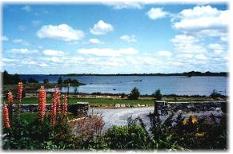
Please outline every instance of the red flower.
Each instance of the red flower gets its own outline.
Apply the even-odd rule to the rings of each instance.
[[[10,122],[9,117],[9,113],[7,105],[5,104],[3,107],[3,119],[4,127],[6,128],[10,128]]]
[[[52,104],[51,109],[51,123],[53,127],[56,123],[56,104]]]
[[[40,90],[39,88],[39,91],[38,100],[39,98],[38,109],[39,118],[42,122],[43,120],[45,115],[46,105],[46,92],[44,88],[44,86],[41,86]]]
[[[13,95],[11,91],[10,90],[7,94],[7,98],[8,104],[12,104],[13,102]]]
[[[67,99],[67,95],[63,95],[63,100],[62,111],[63,115],[66,115],[67,113],[67,105],[68,107]]]
[[[22,97],[23,87],[23,83],[21,82],[19,82],[18,85],[18,90],[17,93],[18,95],[18,99],[21,103]]]
[[[56,103],[56,108],[57,112],[60,112],[61,105],[60,102],[60,94],[61,96],[59,89],[57,88],[55,88],[55,92],[53,94],[54,103]]]

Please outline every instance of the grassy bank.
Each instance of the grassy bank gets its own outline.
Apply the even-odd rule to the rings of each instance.
[[[138,104],[143,105],[147,105],[152,106],[154,102],[154,99],[151,97],[141,97],[140,99],[136,100],[131,100],[119,98],[112,98],[114,97],[108,98],[105,97],[101,98],[96,98],[92,97],[88,98],[79,98],[72,96],[71,96],[68,101],[69,101],[69,104],[73,104],[79,102],[89,102],[89,104],[95,106],[100,107],[109,106],[113,106],[116,104],[120,104],[131,105],[133,106]],[[185,101],[192,102],[199,102],[212,100],[211,98],[207,97],[176,97],[178,98],[170,97],[165,97],[162,99],[166,101],[177,102],[187,102]],[[24,97],[22,101],[23,104],[37,104],[38,102],[38,98],[36,97]],[[48,104],[51,103],[51,97],[47,97],[47,102]]]
[[[132,105],[143,104],[152,105],[153,103],[153,99],[144,99],[132,100],[122,99],[104,98],[69,98],[69,104],[73,104],[79,102],[89,102],[90,105],[105,106],[112,106],[116,104],[125,104]],[[38,98],[36,97],[32,97],[28,98],[24,98],[22,102],[24,104],[37,104],[38,102]],[[51,103],[51,97],[49,97],[48,99],[47,97],[47,102],[50,103]]]

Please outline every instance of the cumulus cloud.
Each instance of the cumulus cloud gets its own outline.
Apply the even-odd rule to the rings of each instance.
[[[100,39],[93,38],[91,39],[89,39],[89,43],[92,44],[102,44],[104,43],[99,40]]]
[[[43,50],[42,53],[47,56],[63,56],[64,54],[64,52],[59,50],[45,49],[47,50]]]
[[[224,46],[218,43],[212,43],[208,45],[208,48],[214,52],[216,54],[220,54],[224,52],[225,48],[223,47]]]
[[[190,35],[184,34],[178,34],[180,35],[176,35],[173,39],[172,37],[171,42],[173,43],[174,49],[178,52],[189,53],[193,53],[206,52],[206,50],[201,44],[199,40],[195,37]]]
[[[80,48],[82,49],[78,49],[78,53],[86,55],[93,55],[97,56],[110,57],[114,57],[128,55],[134,55],[138,53],[138,51],[136,49],[132,48],[122,48],[118,49],[104,48]]]
[[[114,10],[115,9],[117,10],[124,9],[141,9],[143,8],[143,4],[138,2],[131,2],[127,1],[117,2],[110,2],[106,1],[105,3],[104,1],[104,5],[112,6]]]
[[[39,51],[34,49],[31,50],[27,48],[14,48],[10,50],[12,53],[16,53],[17,55],[17,53],[22,54],[31,54],[36,53]]]
[[[9,41],[9,38],[5,36],[2,36],[2,41]]]
[[[206,6],[195,6],[194,8],[190,9],[185,9],[180,12],[177,17],[177,18],[174,23],[174,28],[184,30],[190,30],[203,29],[218,28],[225,27],[228,25],[230,17],[230,13],[229,10],[218,10],[218,9],[208,5]]]
[[[129,43],[133,43],[137,41],[135,35],[123,35],[119,38],[122,40]]]
[[[146,14],[150,19],[155,20],[166,17],[169,13],[165,11],[161,8],[151,8]]]
[[[31,44],[25,40],[21,39],[13,39],[12,42],[18,44],[24,45],[25,46],[29,46]]]
[[[27,5],[21,8],[21,9],[27,12],[31,12],[32,10],[31,6]]]
[[[158,56],[163,57],[171,57],[172,55],[173,54],[169,51],[159,51],[158,54]]]
[[[76,41],[81,40],[84,36],[84,32],[81,32],[83,31],[77,29],[73,29],[73,28],[66,24],[62,24],[58,25],[46,25],[42,26],[38,32],[37,31],[37,36],[40,38],[48,38],[53,39],[66,41],[67,42],[72,41]]]
[[[94,27],[90,29],[90,32],[95,35],[104,35],[109,32],[113,31],[114,29],[112,25],[103,21],[104,20],[100,20],[93,26]]]

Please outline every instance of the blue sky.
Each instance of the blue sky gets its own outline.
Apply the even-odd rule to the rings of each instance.
[[[3,4],[3,29],[2,40],[3,46],[2,59],[3,69],[11,73],[22,73],[29,74],[42,73],[46,74],[51,73],[161,73],[182,72],[195,70],[204,72],[209,71],[219,72],[222,71],[228,71],[228,34],[227,30],[229,18],[229,11],[227,5],[223,4],[207,4],[203,5],[193,4],[144,4],[143,3],[111,3],[105,4],[101,3],[91,4],[52,4],[48,5],[38,4]]]

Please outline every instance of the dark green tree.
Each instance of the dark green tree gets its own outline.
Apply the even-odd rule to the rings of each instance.
[[[129,96],[128,95],[128,99],[133,100],[137,100],[139,98],[140,94],[139,90],[135,87],[134,87],[131,92]]]
[[[58,79],[57,83],[60,84],[64,83],[63,82],[61,75]]]
[[[160,89],[159,89],[155,91],[152,95],[156,100],[161,100],[162,99],[162,95]]]
[[[44,84],[48,84],[49,82],[49,80],[47,79],[45,79],[43,80]]]

